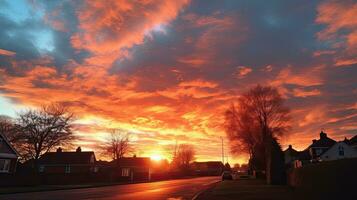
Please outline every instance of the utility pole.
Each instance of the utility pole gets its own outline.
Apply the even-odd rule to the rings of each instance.
[[[222,163],[225,164],[224,161],[224,148],[223,137],[221,137],[222,153]]]
[[[177,139],[175,142],[174,155],[173,159],[175,159],[177,155]]]

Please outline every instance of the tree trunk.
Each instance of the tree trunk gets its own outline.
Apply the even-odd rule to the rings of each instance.
[[[263,138],[265,153],[265,168],[266,180],[267,184],[271,184],[272,176],[271,172],[272,160],[272,147],[271,149],[272,140],[271,136],[267,127],[264,127],[264,134]]]
[[[271,174],[271,167],[272,163],[271,154],[271,140],[268,138],[267,137],[265,144],[265,157],[266,171],[265,169],[266,173],[266,178],[267,184],[271,184],[272,175]]]

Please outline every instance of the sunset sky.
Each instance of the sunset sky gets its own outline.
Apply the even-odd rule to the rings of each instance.
[[[0,114],[15,117],[19,111],[51,102],[62,102],[69,106],[77,117],[75,132],[79,139],[75,143],[86,150],[95,150],[107,135],[107,128],[118,128],[131,133],[137,156],[162,156],[168,158],[176,141],[195,145],[198,160],[221,160],[221,136],[225,135],[222,125],[224,111],[240,94],[256,84],[276,86],[292,110],[293,126],[289,136],[280,140],[284,149],[289,143],[301,150],[311,143],[323,128],[333,139],[340,140],[357,134],[357,1],[351,0],[338,1],[284,0],[263,1],[253,0],[224,0],[220,1],[200,0],[161,0],[49,1],[2,0],[0,6]],[[243,162],[245,157],[228,155],[231,162]],[[225,151],[229,152],[228,140]]]

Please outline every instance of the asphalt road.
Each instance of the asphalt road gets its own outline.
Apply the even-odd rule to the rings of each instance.
[[[220,177],[203,177],[199,178],[183,179],[175,180],[134,184],[110,186],[93,188],[64,190],[40,192],[22,193],[6,195],[0,195],[0,200],[95,200],[160,200],[181,200],[190,199],[199,192],[207,188],[211,184],[220,180]]]

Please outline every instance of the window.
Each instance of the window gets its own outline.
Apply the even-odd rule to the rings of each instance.
[[[45,168],[45,166],[41,165],[39,167],[39,172],[42,173],[44,172]]]
[[[344,156],[344,150],[343,146],[339,146],[338,148],[339,152],[339,156]]]
[[[0,159],[0,173],[3,172],[9,172],[10,168],[10,160],[8,159]]]
[[[128,177],[130,174],[130,169],[128,168],[122,168],[122,176]]]
[[[71,173],[71,170],[70,165],[66,165],[65,169],[65,173]]]
[[[315,151],[317,156],[318,156],[322,153],[322,149],[316,149],[316,151]]]

